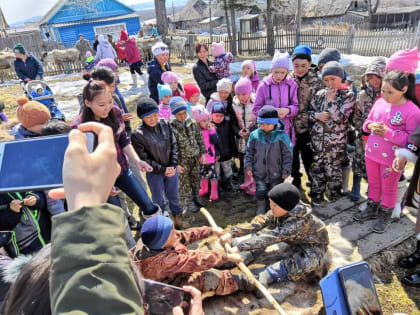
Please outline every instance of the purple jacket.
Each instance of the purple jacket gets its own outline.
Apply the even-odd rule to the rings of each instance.
[[[265,77],[258,87],[254,104],[253,113],[257,116],[260,109],[265,105],[271,105],[277,108],[289,108],[290,112],[282,121],[284,122],[287,135],[292,139],[292,144],[295,145],[295,132],[292,118],[296,116],[299,110],[297,92],[297,84],[289,75],[281,83],[274,83],[271,73],[269,76]],[[281,103],[280,100],[280,95],[281,97]]]

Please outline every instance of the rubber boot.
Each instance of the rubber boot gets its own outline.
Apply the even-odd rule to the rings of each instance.
[[[359,212],[354,215],[353,218],[356,221],[361,221],[363,222],[372,219],[374,219],[378,217],[378,210],[379,204],[374,202],[373,201],[369,199],[367,202],[367,206],[366,210],[362,211]]]
[[[197,207],[202,208],[200,207],[205,207],[208,205],[199,197],[198,193],[194,193],[196,194],[193,194],[193,201]]]
[[[210,181],[211,185],[211,189],[210,200],[211,200],[215,201],[219,199],[218,192],[218,181],[216,180],[212,180],[214,181]]]
[[[132,79],[132,83],[131,85],[136,88],[137,86],[137,76],[134,72],[134,74],[131,74]]]
[[[209,190],[208,183],[209,185],[209,179],[202,179],[200,182],[200,187],[199,196],[202,197],[207,194],[208,194]]]
[[[240,189],[244,191],[246,191],[247,190],[249,185],[251,184],[251,180],[252,176],[249,176],[246,172],[245,174],[245,178],[244,183],[239,186]]]
[[[398,195],[396,203],[394,209],[393,208],[392,218],[397,218],[398,220],[401,216],[402,209],[401,206],[401,202],[405,192],[407,188],[406,187],[406,182],[407,184],[405,177],[403,179],[399,181],[398,186]]]
[[[159,216],[163,215],[163,211],[162,210],[159,206],[158,204],[153,204],[155,205],[155,209],[156,209],[154,213],[150,214],[145,214],[142,210],[141,214],[144,219],[145,220],[146,220],[152,217]]]
[[[348,188],[350,173],[351,168],[349,164],[348,166],[344,167],[342,173],[342,188],[343,194],[347,194],[348,192]]]
[[[253,196],[256,194],[256,184],[254,179],[253,176],[250,176],[250,184],[247,189],[246,192],[246,194]]]
[[[417,240],[417,243],[415,251],[409,255],[401,259],[398,263],[400,267],[405,268],[413,268],[420,264],[420,240]]]
[[[257,198],[257,206],[256,215],[258,215],[265,214],[265,213],[267,209],[267,203],[265,199],[263,200],[258,200]]]
[[[361,197],[360,192],[361,176],[357,175],[358,174],[353,173],[353,184],[350,199],[353,201],[358,201],[360,198]]]
[[[393,209],[391,208],[387,208],[382,206],[379,208],[378,219],[373,228],[373,232],[380,233],[380,234],[384,233],[392,221],[392,217],[391,219]]]

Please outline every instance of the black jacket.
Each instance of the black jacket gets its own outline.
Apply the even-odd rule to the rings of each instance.
[[[164,119],[160,119],[158,123],[155,127],[150,127],[143,123],[138,126],[131,137],[133,146],[140,158],[150,164],[153,168],[153,173],[165,173],[167,167],[176,167],[178,164],[178,149],[175,137],[171,127]]]
[[[193,67],[193,75],[195,80],[200,88],[201,92],[206,98],[206,104],[209,99],[212,93],[216,92],[216,85],[218,81],[216,74],[209,71],[208,67],[212,65],[212,62],[208,61],[208,66],[207,66],[199,59]]]
[[[166,71],[164,71],[159,63],[155,57],[154,59],[150,61],[147,65],[147,71],[149,75],[148,83],[148,87],[150,92],[150,97],[156,101],[159,105],[159,99],[158,95],[157,84],[163,84],[163,83],[161,79],[162,74]],[[167,71],[171,71],[171,67],[169,63],[166,63],[165,67]]]
[[[214,123],[219,141],[219,143],[215,145],[216,151],[216,155],[219,156],[219,161],[222,162],[226,161],[232,158],[236,153],[236,147],[235,136],[237,136],[237,129],[233,127],[230,121],[230,116],[225,114],[225,118],[223,122],[219,124]]]

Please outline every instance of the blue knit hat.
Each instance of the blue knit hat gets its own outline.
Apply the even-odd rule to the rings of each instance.
[[[156,216],[146,220],[142,226],[141,232],[141,236],[143,244],[147,246],[150,249],[157,250],[162,249],[163,246],[167,241],[173,228],[173,224],[171,219],[165,216]]]
[[[295,48],[292,55],[292,61],[294,61],[296,59],[305,59],[309,61],[311,61],[311,59],[312,51],[310,47],[306,45],[300,45],[296,47]]]
[[[259,110],[258,114],[257,123],[260,123],[277,125],[279,120],[278,115],[277,109],[273,106],[269,105],[265,105]]]
[[[138,100],[137,105],[137,114],[140,119],[142,119],[147,116],[159,112],[159,109],[157,103],[152,99],[147,97],[143,97]]]
[[[187,105],[185,101],[182,97],[178,96],[176,96],[172,98],[169,105],[170,105],[171,111],[172,114],[175,115],[179,112],[185,110],[187,110]]]
[[[219,113],[221,114],[225,114],[226,110],[225,105],[224,107],[223,103],[219,102],[215,102],[213,105],[212,109],[211,110],[211,114]]]
[[[172,91],[169,85],[165,84],[164,85],[160,84],[157,85],[158,93],[159,100],[163,99],[163,97],[167,95],[171,95],[172,97]]]

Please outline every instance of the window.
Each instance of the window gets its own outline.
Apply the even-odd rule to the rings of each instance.
[[[109,25],[99,26],[94,27],[95,36],[96,35],[101,35],[101,34],[105,36],[105,39],[108,34],[112,35],[114,41],[118,40],[120,36],[120,32],[122,29],[127,30],[126,25],[125,23],[120,23],[118,24],[113,24]]]

